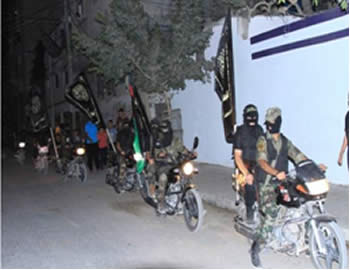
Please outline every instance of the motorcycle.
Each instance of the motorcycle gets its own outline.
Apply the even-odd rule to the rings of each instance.
[[[37,146],[38,150],[38,155],[34,162],[34,167],[41,173],[45,175],[48,173],[48,157],[49,149],[48,145],[42,145],[44,146],[39,145]]]
[[[73,154],[73,158],[69,161],[67,163],[63,163],[63,170],[62,168],[64,175],[64,181],[68,181],[69,179],[76,178],[76,179],[82,181],[80,182],[85,182],[87,179],[87,168],[84,162],[83,157],[84,156],[86,151],[84,147],[80,146],[76,146],[74,149]]]
[[[26,156],[26,150],[25,152],[26,143],[24,141],[20,141],[18,144],[18,149],[15,154],[14,156],[18,163],[22,166],[24,163]]]
[[[272,178],[270,184],[276,185],[277,201],[276,201],[280,208],[272,234],[271,241],[264,247],[271,249],[276,252],[281,252],[293,256],[298,256],[304,253],[309,254],[316,268],[347,268],[348,264],[347,250],[344,238],[335,218],[325,211],[324,206],[329,188],[329,184],[323,171],[311,160],[305,160],[296,165],[296,168],[288,173],[286,180],[282,181]],[[237,232],[252,240],[260,222],[259,218],[261,214],[257,208],[255,210],[255,219],[256,223],[252,225],[247,224],[243,218],[244,211],[237,214],[234,219],[234,227]]]
[[[193,175],[198,174],[198,170],[191,161],[194,159],[193,152],[198,146],[198,140],[197,136],[194,140],[194,144],[191,152],[187,154],[180,154],[178,160],[175,160],[171,163],[172,167],[168,174],[168,182],[165,195],[165,200],[167,207],[167,211],[166,215],[183,214],[188,229],[193,232],[197,232],[200,228],[203,221],[205,211],[203,208],[202,200],[195,186],[192,182]],[[149,183],[144,173],[139,175],[140,187],[140,191],[141,195],[145,201],[147,203],[156,209],[158,208],[158,201],[152,196],[151,196]]]
[[[124,179],[120,179],[119,174],[120,167],[117,154],[111,151],[109,159],[110,164],[111,164],[107,170],[105,181],[114,188],[117,193],[123,193],[126,191],[135,191],[139,189],[139,185],[138,176],[136,170],[136,165],[135,167],[136,162],[132,153],[127,153],[125,157],[126,166],[126,170],[125,174]]]

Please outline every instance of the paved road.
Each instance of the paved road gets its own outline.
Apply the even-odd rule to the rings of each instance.
[[[207,213],[203,227],[198,233],[192,233],[187,230],[182,216],[162,218],[156,217],[154,210],[145,204],[137,193],[129,193],[118,196],[112,189],[104,183],[104,176],[102,172],[90,175],[87,183],[72,182],[62,183],[61,178],[51,170],[48,176],[36,174],[30,164],[20,167],[13,160],[5,161],[2,166],[2,268],[177,268],[252,268],[248,253],[249,245],[246,239],[233,231],[232,224],[232,212],[205,204]],[[303,256],[296,258],[275,254],[269,251],[261,255],[265,268],[313,268],[309,258]]]

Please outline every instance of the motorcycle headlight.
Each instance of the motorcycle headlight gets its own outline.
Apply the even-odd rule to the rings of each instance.
[[[39,154],[46,154],[50,151],[49,150],[47,146],[41,146],[41,148],[40,146],[38,150]]]
[[[84,155],[85,153],[85,148],[81,147],[79,147],[79,149],[78,147],[76,151],[77,155]]]
[[[194,167],[192,163],[191,162],[187,162],[183,165],[182,169],[183,173],[188,176],[192,174],[194,170]]]
[[[137,162],[143,160],[144,160],[144,159],[141,153],[135,153],[133,156],[134,160]]]
[[[19,142],[18,146],[20,147],[18,148],[25,148],[26,143],[24,142]]]
[[[327,179],[322,179],[318,180],[306,183],[305,184],[309,191],[308,193],[311,195],[320,195],[328,192],[329,190],[329,184]]]

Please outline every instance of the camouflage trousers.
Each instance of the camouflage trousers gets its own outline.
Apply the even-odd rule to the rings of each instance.
[[[119,180],[121,184],[124,180],[126,175],[127,165],[126,167],[126,162],[124,157],[120,155],[119,158]]]
[[[260,225],[257,229],[255,236],[255,240],[257,240],[261,244],[265,244],[270,240],[271,236],[280,208],[276,203],[276,199],[277,195],[275,191],[276,186],[269,183],[259,184],[259,200],[260,220]]]
[[[155,185],[158,184],[158,196],[160,199],[164,198],[166,186],[167,186],[167,180],[168,182],[167,174],[171,168],[171,166],[157,162],[153,164],[149,164],[147,168],[148,174],[148,178],[151,184]]]

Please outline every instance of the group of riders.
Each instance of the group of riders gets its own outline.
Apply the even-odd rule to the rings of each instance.
[[[164,215],[167,211],[167,207],[165,201],[165,194],[168,181],[168,172],[172,169],[171,162],[178,159],[179,155],[191,153],[183,144],[180,139],[174,136],[171,122],[167,119],[159,119],[155,118],[150,123],[152,134],[154,149],[153,151],[151,150],[148,139],[146,139],[147,143],[144,145],[145,155],[147,162],[147,178],[149,182],[150,194],[154,200],[158,202],[157,212]],[[118,132],[116,144],[116,148],[118,152],[119,178],[119,184],[125,180],[125,176],[128,159],[132,158],[134,134],[134,128],[131,121],[124,121],[121,126],[121,130]],[[118,186],[115,181],[107,183],[115,187],[116,191],[118,192]],[[194,158],[198,155],[195,151],[192,154]]]
[[[259,114],[256,105],[250,104],[244,108],[243,115],[244,123],[237,128],[233,136],[233,158],[239,173],[238,177],[242,179],[241,184],[244,191],[244,199],[246,206],[246,220],[248,224],[254,223],[253,215],[255,206],[257,201],[261,213],[259,226],[256,231],[250,251],[252,264],[256,267],[261,267],[259,253],[271,236],[274,222],[280,208],[276,202],[275,183],[269,180],[274,179],[284,181],[287,177],[289,159],[296,164],[308,159],[294,144],[280,132],[282,121],[281,108],[273,107],[268,109],[265,117],[266,133],[258,123]],[[151,123],[152,135],[155,139],[155,148],[154,153],[147,153],[148,167],[147,165],[148,178],[154,196],[159,202],[157,210],[161,213],[165,212],[164,196],[168,172],[171,168],[167,165],[169,160],[184,152],[189,152],[178,138],[174,137],[170,122],[166,120],[153,120]],[[125,172],[125,158],[132,144],[131,138],[132,130],[130,123],[125,123],[117,141],[117,148],[120,154],[120,177]],[[326,171],[326,165],[320,164],[320,170]]]
[[[239,173],[233,177],[241,179],[240,184],[243,190],[246,207],[246,224],[254,223],[253,215],[255,205],[258,205],[260,213],[260,222],[256,231],[250,251],[252,264],[256,267],[261,267],[259,253],[265,244],[269,241],[278,212],[280,208],[276,203],[275,183],[271,179],[285,180],[288,176],[288,161],[291,160],[296,164],[308,158],[288,139],[280,132],[282,121],[281,110],[277,107],[269,108],[266,112],[265,119],[266,133],[258,123],[259,115],[256,105],[250,104],[243,109],[244,123],[236,128],[232,138],[234,163]],[[150,123],[154,147],[144,146],[145,157],[147,161],[146,171],[151,195],[158,205],[157,210],[160,214],[166,213],[167,206],[164,200],[170,167],[168,161],[175,160],[183,153],[190,154],[195,158],[198,153],[189,151],[178,138],[174,136],[170,121],[166,119],[154,119]],[[124,181],[125,177],[127,160],[133,155],[134,126],[131,120],[123,122],[117,136],[116,145],[119,168],[118,181]],[[82,139],[76,130],[70,138],[71,143],[82,143]],[[64,137],[57,136],[56,140],[58,144],[64,145]],[[117,192],[119,191],[115,181],[106,182],[115,187]],[[320,169],[325,171],[327,166],[320,164]]]
[[[275,191],[277,184],[271,179],[277,179],[281,181],[287,179],[288,165],[288,160],[291,160],[295,165],[308,158],[288,139],[280,132],[282,121],[281,109],[277,107],[268,108],[265,118],[266,133],[258,123],[259,114],[256,105],[250,104],[244,108],[243,115],[244,123],[238,127],[233,137],[233,157],[239,173],[233,177],[240,179],[240,184],[243,188],[244,192],[244,199],[246,206],[246,224],[252,224],[255,222],[253,217],[254,209],[257,200],[260,216],[260,223],[255,233],[250,251],[252,264],[256,267],[260,267],[261,265],[259,254],[263,246],[267,244],[270,238],[280,209],[276,202],[277,195]],[[322,171],[326,170],[326,166],[322,164],[319,166]]]

